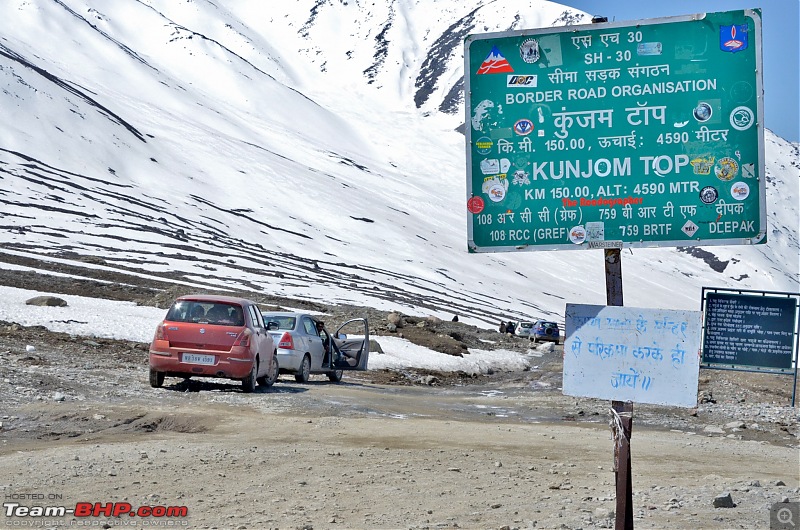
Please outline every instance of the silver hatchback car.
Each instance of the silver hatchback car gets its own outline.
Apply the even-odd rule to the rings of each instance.
[[[526,321],[522,321],[517,325],[515,330],[515,334],[520,337],[526,337],[531,338],[531,334],[534,326],[533,322]]]
[[[325,374],[332,382],[340,382],[344,370],[366,370],[369,356],[369,326],[366,318],[361,318],[349,320],[338,327],[335,333],[329,333],[324,324],[317,316],[305,313],[293,312],[262,312],[263,318],[277,347],[278,365],[281,373],[293,374],[297,382],[306,383],[311,374]]]

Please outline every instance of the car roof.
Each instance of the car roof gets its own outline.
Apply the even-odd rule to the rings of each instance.
[[[214,302],[238,304],[249,304],[256,305],[253,301],[244,298],[209,294],[192,294],[179,297],[175,301],[197,301]]]
[[[276,311],[262,311],[262,315],[274,316],[281,317],[297,317],[295,318],[304,317],[308,317],[314,320],[319,320],[316,316],[306,313],[298,312]]]

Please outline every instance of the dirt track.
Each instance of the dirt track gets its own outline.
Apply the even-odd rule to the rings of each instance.
[[[188,516],[168,519],[95,517],[34,518],[4,515],[3,523],[9,527],[43,521],[113,527],[169,523],[197,528],[574,528],[611,527],[615,507],[610,433],[605,403],[564,397],[555,389],[559,351],[540,359],[542,370],[458,380],[439,373],[440,386],[412,384],[413,376],[378,372],[348,377],[338,386],[318,377],[305,386],[285,377],[271,389],[247,396],[229,382],[168,380],[166,389],[150,389],[146,381],[146,356],[142,345],[87,339],[4,325],[0,340],[3,403],[0,457],[0,483],[7,500],[24,506],[90,503],[129,503],[134,508],[144,506],[187,507]],[[788,407],[734,403],[706,404],[696,412],[638,406],[634,422],[633,450],[634,510],[637,528],[768,528],[769,505],[798,494],[796,418]],[[713,498],[730,490],[736,508],[713,508]],[[704,385],[723,395],[731,382],[716,376]],[[723,427],[743,414],[745,429]],[[763,377],[751,384],[755,390],[767,380]],[[27,344],[37,344],[34,352],[25,351]],[[46,499],[25,499],[32,493]]]
[[[273,388],[246,395],[234,381],[168,379],[164,389],[151,389],[147,383],[147,344],[64,335],[0,321],[0,488],[6,500],[1,523],[9,528],[60,525],[106,527],[183,526],[195,528],[613,528],[615,496],[608,403],[565,397],[560,392],[562,348],[530,356],[529,371],[478,375],[402,370],[346,374],[342,384],[331,384],[322,376],[303,386],[285,375]],[[787,499],[796,501],[800,492],[797,409],[790,408],[791,378],[760,374],[701,371],[699,406],[693,410],[636,405],[632,443],[634,507],[637,528],[769,528],[769,505]],[[410,340],[441,348],[487,347],[486,337],[505,349],[528,350],[528,342],[452,322],[431,322],[402,330]],[[135,517],[31,517],[12,510],[42,506],[74,507],[81,502],[138,506],[186,507],[188,516],[158,519]],[[26,273],[24,280],[45,292],[90,295],[105,286]],[[145,286],[113,291],[120,298],[162,304],[178,293]],[[375,337],[386,332],[386,314],[369,313]],[[737,507],[713,508],[714,497],[729,491]],[[0,271],[1,284],[23,285],[12,273]]]

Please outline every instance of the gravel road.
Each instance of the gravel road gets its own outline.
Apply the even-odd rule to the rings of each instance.
[[[245,396],[236,383],[220,380],[188,381],[168,378],[166,388],[152,389],[147,384],[146,345],[65,335],[0,322],[0,395],[3,405],[0,436],[0,486],[5,496],[5,526],[62,525],[106,527],[180,526],[195,528],[613,528],[615,497],[608,403],[564,397],[558,390],[560,348],[536,359],[530,371],[473,377],[372,371],[346,377],[341,385],[316,377],[303,386],[284,376],[273,388]],[[771,504],[798,498],[797,412],[786,405],[786,383],[761,374],[704,373],[702,396],[718,401],[703,403],[695,410],[636,406],[632,439],[634,507],[637,528],[768,528]],[[186,517],[89,516],[31,517],[8,511],[22,507],[117,503],[116,507],[186,507]],[[730,492],[735,508],[714,508],[714,498]]]

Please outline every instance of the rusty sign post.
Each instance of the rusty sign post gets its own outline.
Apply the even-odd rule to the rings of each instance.
[[[612,431],[615,442],[614,447],[614,464],[616,492],[615,530],[633,530],[632,488],[630,444],[632,429],[633,402],[612,401],[612,412],[614,420],[619,419],[619,423],[612,420]],[[607,306],[623,306],[623,292],[621,254],[621,249],[617,248],[604,249],[604,260]],[[592,18],[592,24],[609,22],[606,16],[596,16]]]
[[[632,487],[632,473],[630,447],[632,428],[633,402],[612,401],[612,431],[614,442],[614,464],[616,495],[615,530],[633,530]],[[606,248],[604,252],[604,260],[607,306],[623,306],[623,292],[621,254],[621,248]],[[592,24],[609,22],[606,17],[596,16],[592,19]]]
[[[614,461],[616,492],[616,507],[615,530],[633,530],[632,471],[630,447],[630,441],[632,429],[633,402],[612,401],[612,408],[614,412],[614,419],[612,423],[612,433],[615,441],[614,456]],[[619,423],[615,421],[618,417]]]
[[[612,401],[612,432],[614,440],[614,464],[616,491],[616,507],[615,530],[633,530],[633,520],[632,481],[630,442],[632,431],[633,402]],[[621,254],[621,249],[604,249],[607,306],[623,306],[623,292]]]

